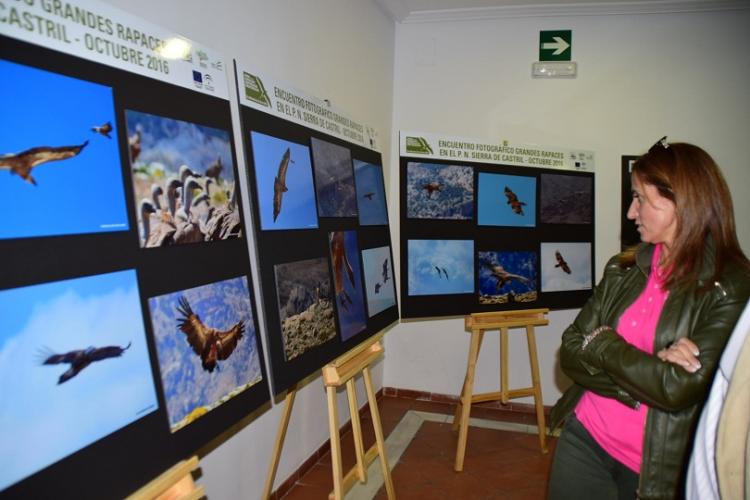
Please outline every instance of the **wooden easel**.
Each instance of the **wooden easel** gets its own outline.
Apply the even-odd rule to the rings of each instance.
[[[366,468],[379,456],[388,499],[395,499],[395,495],[390,470],[388,466],[381,421],[371,377],[370,366],[384,352],[380,340],[381,335],[358,346],[322,368],[323,380],[327,394],[332,466],[334,489],[329,495],[330,499],[341,500],[357,480],[363,483],[367,481]],[[346,385],[350,411],[356,458],[356,465],[344,475],[342,468],[341,449],[336,394],[337,388]],[[266,500],[270,497],[297,389],[296,384],[288,390],[271,462],[262,498]],[[372,420],[376,443],[364,453],[363,441],[354,379],[359,373],[363,374]]]
[[[195,484],[191,472],[198,468],[198,457],[194,456],[187,460],[184,460],[175,465],[134,493],[126,498],[127,500],[197,500],[206,496],[203,487]]]
[[[454,468],[458,472],[462,471],[466,447],[470,412],[472,403],[492,401],[499,401],[506,405],[510,399],[530,396],[534,396],[540,445],[542,453],[547,453],[546,438],[546,429],[535,340],[534,327],[548,324],[546,317],[548,309],[540,309],[479,313],[474,313],[465,317],[465,328],[471,332],[471,338],[466,375],[460,397],[453,420],[453,430],[459,429],[459,435]],[[480,394],[472,394],[477,361],[484,333],[488,330],[500,330],[500,391]],[[508,389],[508,329],[525,326],[526,331],[531,372],[532,387],[516,389]]]

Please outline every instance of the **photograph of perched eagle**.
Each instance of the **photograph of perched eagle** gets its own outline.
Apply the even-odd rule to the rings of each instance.
[[[281,210],[283,193],[287,191],[286,180],[287,171],[290,163],[294,163],[294,161],[290,159],[290,148],[287,148],[280,162],[277,174],[274,180],[273,211],[273,220],[275,222]]]
[[[131,345],[130,341],[127,346],[123,347],[115,346],[108,346],[96,348],[92,346],[82,350],[76,350],[61,354],[55,354],[47,355],[42,364],[49,365],[64,363],[68,363],[71,365],[69,369],[59,376],[58,385],[63,383],[77,375],[82,370],[93,362],[121,356]]]
[[[113,128],[111,122],[106,122],[106,123],[100,126],[96,126],[91,128],[92,132],[98,133],[108,138],[108,139],[112,139],[111,138],[110,134]]]
[[[388,258],[386,258],[383,262],[382,267],[382,271],[383,283],[385,284],[390,278],[388,274]]]
[[[438,192],[442,191],[443,185],[437,182],[431,182],[427,184],[424,184],[421,188],[427,191],[427,197],[430,198],[432,197],[432,193],[437,191]]]
[[[516,194],[507,186],[504,187],[504,193],[507,198],[507,204],[510,204],[513,212],[519,215],[524,215],[523,208],[521,208],[527,204],[519,200]]]
[[[572,272],[568,264],[564,259],[560,252],[557,249],[555,252],[555,256],[558,263],[554,266],[556,267],[560,267],[565,273],[569,274],[573,273]]]
[[[76,146],[70,146],[54,147],[44,146],[32,148],[19,153],[3,155],[0,159],[0,169],[10,169],[11,173],[18,175],[23,179],[33,185],[37,185],[36,181],[31,175],[31,170],[35,167],[48,162],[64,160],[77,156],[89,142],[85,141],[83,144]]]
[[[239,321],[228,330],[221,331],[204,324],[198,315],[194,313],[187,299],[181,295],[177,309],[184,317],[178,318],[178,328],[187,335],[187,340],[195,353],[201,358],[202,366],[206,371],[211,372],[217,367],[217,360],[227,360],[243,336],[245,328],[243,321]]]
[[[531,283],[529,279],[520,275],[511,273],[505,270],[501,264],[491,264],[486,262],[482,262],[482,266],[490,270],[490,276],[496,280],[497,289],[499,290],[509,282],[515,280],[529,287]]]
[[[331,233],[330,245],[334,276],[335,291],[341,305],[345,310],[349,310],[348,304],[352,304],[353,302],[350,296],[346,293],[344,281],[344,273],[345,271],[353,287],[355,285],[353,268],[349,262],[346,253],[343,230]]]

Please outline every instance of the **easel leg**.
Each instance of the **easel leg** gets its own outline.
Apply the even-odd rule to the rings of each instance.
[[[353,438],[355,448],[357,477],[361,483],[367,482],[367,477],[363,446],[363,440],[359,416],[354,377],[346,381],[346,386],[350,412]]]
[[[389,500],[395,500],[395,492],[390,471],[388,464],[381,421],[375,393],[372,382],[369,365],[363,368],[363,374],[369,403],[378,452],[380,459],[382,472],[387,494]]]
[[[340,438],[339,434],[338,415],[336,396],[336,387],[330,386],[326,386],[329,418],[330,441],[334,491],[334,500],[343,500],[343,490],[342,485],[343,479]]]
[[[452,430],[455,431],[459,429],[462,416],[462,412],[464,407],[463,402],[464,395],[467,389],[468,378],[469,376],[469,371],[467,367],[467,371],[462,388],[459,399],[457,403],[453,421],[452,426]],[[479,343],[477,347],[477,356],[481,347],[483,339],[484,331],[479,331]],[[473,332],[472,337],[473,339]]]
[[[546,428],[543,403],[540,381],[539,368],[536,347],[534,328],[533,326],[526,326],[529,356],[531,368],[532,384],[533,388],[537,419],[539,437],[542,453],[547,453],[546,438]]]
[[[483,331],[479,330],[472,330],[465,385],[461,400],[461,415],[458,442],[454,467],[455,471],[459,472],[463,470],[463,465],[467,438],[469,419],[471,408],[474,378],[479,351],[483,335]]]
[[[501,356],[500,363],[500,388],[501,392],[500,396],[500,400],[503,405],[507,405],[509,400],[508,393],[509,393],[508,374],[509,369],[508,354],[508,328],[504,327],[500,327],[500,352]]]
[[[285,400],[284,407],[276,438],[272,459],[267,476],[263,492],[262,498],[266,500],[270,498],[274,481],[279,463],[285,437],[290,419],[296,393],[296,384],[288,388]]]

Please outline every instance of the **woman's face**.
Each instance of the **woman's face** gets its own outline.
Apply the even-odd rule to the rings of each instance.
[[[666,247],[670,248],[675,238],[677,223],[675,205],[671,200],[660,195],[657,188],[650,184],[643,184],[635,174],[631,176],[632,189],[632,200],[627,214],[627,218],[635,221],[639,233],[642,241],[653,244],[664,243]]]

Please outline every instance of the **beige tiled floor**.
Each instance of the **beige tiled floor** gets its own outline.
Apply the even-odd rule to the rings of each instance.
[[[458,434],[451,429],[452,414],[455,408],[453,404],[385,396],[379,402],[380,414],[389,454],[396,453],[396,448],[405,448],[397,451],[400,455],[398,461],[389,458],[397,499],[544,499],[547,477],[555,439],[548,439],[550,454],[541,454],[538,435],[527,431],[537,423],[533,414],[518,412],[502,411],[496,407],[474,406],[471,416],[477,419],[477,426],[470,427],[463,472],[457,474],[453,469]],[[305,475],[301,477],[283,498],[285,500],[326,498],[332,487],[330,453],[326,453]],[[357,485],[346,497],[351,500],[386,499],[385,491],[382,487],[374,494],[380,483],[378,461],[370,468],[377,473],[371,475],[366,485]],[[354,460],[351,432],[342,435],[342,456],[345,471],[352,467]],[[375,442],[369,413],[361,419],[366,449]],[[519,431],[497,430],[498,422],[513,422]],[[410,419],[404,419],[409,411]]]

